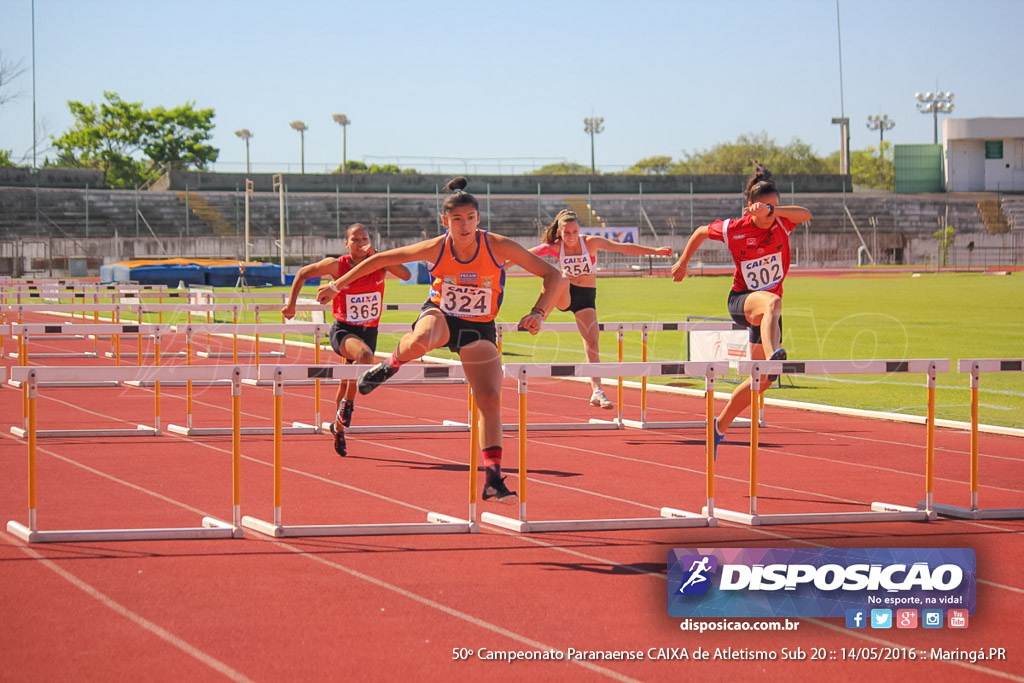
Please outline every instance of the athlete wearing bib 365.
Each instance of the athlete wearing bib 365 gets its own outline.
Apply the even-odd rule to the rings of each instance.
[[[650,247],[613,241],[597,235],[581,235],[577,214],[568,210],[562,210],[544,232],[543,243],[530,249],[534,254],[557,257],[559,266],[570,282],[569,292],[555,303],[559,310],[572,312],[583,340],[585,353],[589,362],[600,362],[599,343],[599,327],[596,312],[596,263],[598,251],[602,249],[628,255],[654,255],[671,256],[672,250],[668,247]],[[590,405],[610,409],[616,405],[606,397],[600,378],[592,377],[591,381],[592,389]]]
[[[378,326],[382,310],[385,285],[385,273],[381,269],[358,279],[342,291],[333,300],[332,313],[335,320],[329,335],[330,347],[347,362],[372,363],[377,341]],[[305,280],[325,276],[335,279],[349,272],[359,263],[374,253],[369,235],[365,227],[358,223],[350,226],[346,232],[346,244],[350,253],[337,258],[328,258],[300,269],[294,279],[288,303],[281,309],[286,320],[294,317],[296,300]],[[355,383],[350,380],[342,380],[336,398],[337,415],[331,425],[335,451],[343,457],[348,453],[343,429],[350,426],[354,409]],[[401,279],[409,279],[410,273],[403,265],[397,264],[386,269]]]
[[[707,238],[724,242],[731,253],[735,267],[734,280],[728,299],[728,310],[734,321],[748,328],[752,360],[786,360],[787,354],[781,343],[781,316],[783,283],[790,266],[789,235],[797,225],[811,218],[811,213],[806,208],[778,206],[779,194],[768,170],[755,162],[755,172],[748,181],[745,193],[747,201],[743,217],[737,219],[717,220],[696,230],[690,238],[682,254],[672,269],[673,280],[680,281],[685,278],[688,261]],[[749,377],[732,394],[727,404],[715,421],[714,450],[724,439],[724,433],[736,416],[750,404]],[[762,377],[762,386],[766,388],[777,376]]]
[[[510,239],[478,229],[480,219],[478,201],[463,189],[467,184],[465,178],[456,178],[446,185],[447,195],[442,206],[442,221],[449,231],[444,235],[372,256],[336,280],[320,287],[317,298],[323,303],[337,296],[337,291],[366,274],[397,263],[430,260],[433,279],[430,295],[410,333],[403,336],[390,358],[360,375],[358,383],[360,393],[367,394],[393,376],[401,365],[419,358],[431,350],[444,346],[458,354],[480,413],[481,435],[482,459],[487,470],[482,499],[514,503],[516,494],[508,489],[501,474],[502,428],[500,417],[501,364],[495,343],[495,318],[502,302],[504,274],[501,264],[509,261],[542,278],[541,294],[531,312],[520,320],[519,327],[536,335],[543,320],[567,285],[560,272]]]

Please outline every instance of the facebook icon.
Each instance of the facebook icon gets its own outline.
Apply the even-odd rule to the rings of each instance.
[[[846,609],[846,628],[866,628],[866,620],[867,622],[866,610],[862,609]]]

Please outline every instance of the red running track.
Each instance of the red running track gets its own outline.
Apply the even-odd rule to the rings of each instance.
[[[272,680],[525,679],[666,681],[681,678],[747,680],[777,674],[796,680],[866,678],[888,681],[924,675],[973,680],[1024,680],[1024,653],[1014,629],[1024,608],[1021,521],[940,521],[932,523],[837,524],[759,529],[724,523],[718,528],[522,535],[486,528],[474,535],[272,539],[250,531],[240,540],[101,542],[29,546],[0,531],[0,677],[4,680]],[[974,547],[978,558],[978,611],[965,631],[850,631],[836,619],[801,619],[798,632],[685,633],[665,609],[665,559],[670,548],[695,546],[870,547]],[[48,439],[39,440],[39,528],[194,526],[204,514],[230,518],[230,437],[160,437]],[[285,523],[421,522],[427,510],[465,515],[467,434],[351,435],[349,458],[334,456],[329,435],[285,436],[284,508]],[[924,427],[769,407],[769,427],[761,431],[760,512],[855,510],[873,500],[916,504],[923,492]],[[530,518],[654,516],[663,504],[698,511],[704,496],[703,448],[697,431],[531,432]],[[877,647],[1008,648],[1007,662],[723,661],[536,662],[452,661],[452,648],[503,650],[638,650],[700,647],[763,650]],[[125,426],[152,421],[151,388],[43,389],[39,401],[39,428]],[[464,386],[386,387],[358,401],[356,424],[428,423],[465,415]],[[26,520],[26,446],[8,430],[21,419],[20,391],[0,388],[0,520]],[[992,508],[1024,503],[1021,439],[982,434],[982,503]],[[534,380],[529,395],[531,421],[584,420],[609,414],[586,404],[586,384]],[[267,518],[272,515],[272,437],[243,438],[242,513]],[[967,434],[938,430],[936,500],[964,504],[967,499]],[[747,440],[734,429],[717,462],[717,506],[746,508]],[[196,425],[230,425],[228,390],[220,387],[197,391]],[[651,393],[651,419],[699,419],[704,407],[699,399]],[[243,425],[272,425],[271,388],[243,387]],[[285,422],[312,418],[312,387],[288,387],[285,399]],[[184,422],[184,388],[163,389],[163,423]],[[38,340],[34,351],[91,347],[91,342]],[[515,437],[505,439],[508,480],[515,487]],[[504,420],[514,422],[515,388],[508,384]],[[332,413],[333,388],[323,389],[322,415]],[[627,415],[637,413],[638,392],[627,390]],[[289,350],[289,361],[311,361],[311,351]]]

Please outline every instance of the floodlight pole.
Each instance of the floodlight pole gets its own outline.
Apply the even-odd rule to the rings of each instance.
[[[250,228],[250,198],[253,192],[253,188],[254,184],[252,180],[246,179],[245,202],[245,224],[244,247],[244,261],[248,262],[250,258],[249,244]]]
[[[283,174],[275,174],[273,177],[273,189],[279,193],[280,236],[280,256],[281,284],[285,285],[285,206]]]

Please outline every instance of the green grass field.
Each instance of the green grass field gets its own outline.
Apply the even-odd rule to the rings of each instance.
[[[900,274],[875,272],[866,277],[790,277],[786,283],[783,313],[784,343],[791,359],[949,358],[954,367],[957,359],[971,357],[1024,357],[1024,274],[997,276],[978,274]],[[732,277],[691,277],[678,284],[667,278],[602,278],[598,284],[598,311],[600,321],[683,321],[688,316],[726,316],[726,300]],[[791,377],[769,393],[774,397],[839,406],[924,415],[926,397],[923,375],[860,376],[840,377]],[[982,375],[979,412],[983,423],[1024,428],[1024,373]],[[543,332],[535,337],[523,334],[507,335],[504,346],[505,359],[544,362],[581,362],[585,360],[579,334]],[[969,421],[969,376],[952,373],[938,377],[937,417]],[[539,280],[528,277],[509,277],[499,321],[515,321],[532,307],[539,290]],[[657,332],[649,339],[650,360],[678,360],[687,358],[686,334],[677,332]],[[427,285],[404,285],[388,279],[386,302],[423,302]],[[639,360],[642,351],[638,333],[629,333],[624,346],[625,360]],[[602,334],[602,360],[615,361],[616,347],[614,333]],[[385,322],[412,321],[415,312],[388,313]],[[398,335],[381,335],[379,350],[390,351],[398,340]],[[572,321],[571,314],[555,311],[549,321]],[[664,381],[699,387],[702,381]],[[444,349],[433,353],[442,357],[455,357]],[[263,317],[264,322],[277,322],[278,317]]]

